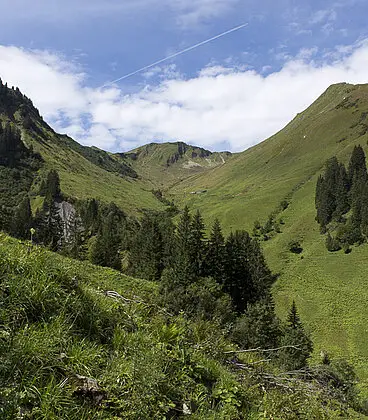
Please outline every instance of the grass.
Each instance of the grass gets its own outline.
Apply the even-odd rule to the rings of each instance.
[[[295,419],[304,418],[328,419],[342,417],[356,419],[365,417],[331,399],[325,400],[317,389],[313,392],[301,382],[291,394],[276,389],[264,390],[258,381],[243,373],[239,375],[228,367],[226,351],[233,348],[217,324],[203,321],[190,321],[181,315],[175,317],[167,315],[154,303],[158,285],[146,281],[127,277],[113,270],[94,266],[85,262],[75,261],[0,234],[0,418],[5,419],[29,418],[36,419],[137,419],[182,418],[184,405],[194,413],[190,417],[198,420],[248,418],[252,419],[269,418]],[[105,296],[105,290],[114,290],[132,301],[125,303]],[[257,362],[257,356],[243,355],[239,360],[245,362]]]
[[[218,152],[212,153],[204,149],[176,142],[174,143],[151,143],[133,150],[122,158],[119,154],[112,155],[118,160],[128,164],[144,179],[149,180],[154,188],[166,189],[170,186],[177,184],[194,174],[202,173],[219,166],[223,165],[225,161],[231,159],[231,155],[226,152]],[[129,158],[134,155],[135,159]]]

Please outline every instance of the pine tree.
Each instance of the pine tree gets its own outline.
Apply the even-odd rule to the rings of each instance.
[[[345,166],[341,163],[339,166],[339,170],[335,190],[335,196],[336,208],[333,214],[333,216],[337,221],[341,220],[341,217],[348,212],[350,208],[349,201],[349,181],[347,173]]]
[[[225,260],[225,240],[222,231],[221,225],[218,219],[215,219],[210,234],[205,265],[206,265],[206,275],[214,278],[219,284],[223,284],[224,280]]]
[[[165,247],[164,239],[161,230],[157,217],[154,215],[145,214],[141,222],[141,225],[138,231],[132,240],[130,251],[130,272],[134,275],[149,280],[159,280],[164,269]]]
[[[61,243],[63,235],[63,223],[59,213],[59,209],[54,202],[48,203],[50,202],[45,201],[42,210],[37,210],[34,223],[36,228],[36,236],[37,242],[42,243],[46,246],[48,246],[51,250],[56,251],[61,248],[62,244]]]
[[[247,232],[243,231],[238,231],[234,234],[230,234],[226,242],[226,246],[224,270],[224,289],[231,297],[234,305],[240,314],[247,308],[248,304],[254,303],[263,299],[268,299],[270,294],[270,289],[275,279],[268,267],[264,259],[261,249],[257,240],[251,238]]]
[[[192,252],[191,248],[192,242],[192,218],[189,211],[189,208],[186,206],[183,211],[178,223],[175,236],[175,245],[173,265],[172,264],[173,273],[171,277],[177,282],[183,285],[188,285],[196,280],[196,275],[193,261],[192,260]]]
[[[105,266],[117,269],[121,269],[121,263],[120,252],[122,248],[122,243],[125,230],[124,222],[125,220],[125,214],[113,203],[111,203],[106,210],[106,214],[101,216],[102,222],[95,242],[94,247],[91,251],[91,259],[94,264]]]
[[[251,348],[259,348],[261,349],[274,348],[278,347],[281,334],[280,322],[276,316],[273,301],[270,295],[269,298],[248,306],[244,314],[236,320],[232,334],[232,339],[244,349]]]
[[[21,202],[17,208],[14,215],[11,232],[13,235],[21,239],[25,239],[29,238],[29,230],[32,225],[32,214],[30,202],[28,195]]]
[[[362,192],[361,201],[361,231],[363,235],[367,238],[368,236],[368,182],[366,182]]]
[[[47,176],[45,198],[48,203],[58,200],[61,196],[60,181],[58,173],[56,170],[50,170]]]
[[[284,330],[284,335],[282,338],[280,343],[283,348],[279,354],[279,359],[284,368],[291,370],[297,370],[305,367],[310,356],[313,350],[313,344],[309,336],[305,331],[300,319],[294,300],[292,306],[287,317],[287,323]]]
[[[204,275],[205,244],[205,234],[204,236],[205,227],[201,213],[197,211],[192,220],[191,227],[190,252],[190,256],[191,264],[193,268],[195,277],[200,277]]]
[[[361,146],[359,145],[354,147],[349,164],[348,169],[348,174],[350,185],[352,185],[355,177],[364,179],[363,180],[367,180],[367,174],[366,159],[365,154]]]

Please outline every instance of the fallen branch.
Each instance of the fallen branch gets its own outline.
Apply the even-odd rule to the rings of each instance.
[[[258,348],[252,349],[238,350],[228,351],[223,354],[236,354],[252,352],[271,352],[276,351],[287,348],[294,348],[292,349],[300,350],[300,345],[286,345],[281,347],[270,349],[266,349]]]
[[[118,292],[114,291],[106,291],[104,292],[105,296],[115,299],[120,300],[127,304],[131,303],[142,304],[148,306],[153,307],[157,309],[161,312],[171,317],[175,316],[164,309],[155,305],[148,304],[140,300],[135,300],[129,299],[119,294]]]

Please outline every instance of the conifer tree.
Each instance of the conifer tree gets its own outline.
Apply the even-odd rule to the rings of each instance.
[[[196,280],[196,275],[192,258],[192,252],[191,248],[192,242],[192,218],[189,211],[189,208],[186,206],[183,211],[178,223],[175,236],[175,246],[173,266],[172,267],[173,271],[172,278],[177,282],[183,285],[188,285]]]
[[[198,210],[192,219],[191,226],[190,252],[190,258],[195,277],[200,277],[204,275],[205,244],[205,235],[204,237],[205,226],[201,214]]]
[[[348,173],[350,185],[352,185],[354,178],[360,178],[367,181],[367,174],[366,159],[365,154],[361,146],[359,145],[354,147],[349,164],[348,169]]]
[[[281,334],[280,322],[275,313],[272,297],[268,298],[248,306],[244,314],[236,320],[232,335],[233,340],[244,349],[251,348],[262,348],[260,349],[274,348],[278,347]]]
[[[206,261],[206,275],[214,278],[219,284],[223,284],[224,280],[225,266],[225,240],[222,231],[221,225],[219,220],[215,218],[210,234],[208,245]]]
[[[13,220],[12,226],[11,233],[15,236],[22,239],[27,239],[29,236],[29,230],[32,225],[32,214],[30,202],[28,195],[21,202],[17,208],[16,208]]]
[[[122,246],[123,237],[125,229],[123,224],[125,217],[124,213],[113,203],[111,203],[106,210],[106,214],[102,219],[101,225],[95,241],[94,247],[91,252],[91,259],[94,264],[110,267],[117,269],[121,269],[121,262],[120,253]]]
[[[284,331],[284,335],[281,340],[281,346],[284,347],[279,354],[280,361],[284,368],[291,370],[296,370],[305,367],[310,356],[313,350],[313,344],[309,336],[305,331],[300,319],[295,302],[294,300],[287,318],[287,322]]]
[[[343,215],[347,213],[350,209],[349,200],[349,181],[346,169],[344,165],[341,162],[339,165],[339,171],[337,175],[336,185],[335,190],[335,196],[336,208],[333,214],[334,218],[339,221]]]
[[[246,309],[248,304],[269,298],[270,290],[271,286],[275,279],[265,262],[260,246],[256,239],[252,239],[246,231],[238,231],[234,234],[230,234],[226,242],[224,281],[224,289],[231,297],[234,305],[240,314]]]
[[[55,251],[61,248],[61,243],[63,235],[63,223],[59,213],[59,209],[55,202],[49,202],[45,200],[42,210],[38,210],[35,217],[36,237],[38,242],[48,246],[51,250]]]
[[[149,280],[159,280],[164,269],[165,247],[164,239],[157,218],[153,215],[145,214],[141,222],[141,226],[132,241],[130,252],[130,261],[131,271],[133,275]]]
[[[46,201],[50,203],[51,202],[60,199],[61,196],[60,181],[58,173],[56,170],[50,170],[47,176],[46,185],[46,194],[45,192]]]

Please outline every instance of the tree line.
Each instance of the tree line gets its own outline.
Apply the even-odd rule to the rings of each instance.
[[[368,179],[365,153],[363,149],[360,145],[354,147],[347,167],[335,157],[330,158],[326,163],[326,168],[324,174],[320,175],[317,182],[315,200],[316,208],[317,212],[316,219],[320,225],[321,233],[327,233],[326,245],[329,251],[336,251],[344,247],[345,252],[350,252],[350,246],[354,244],[359,244],[367,240],[368,234]]]

